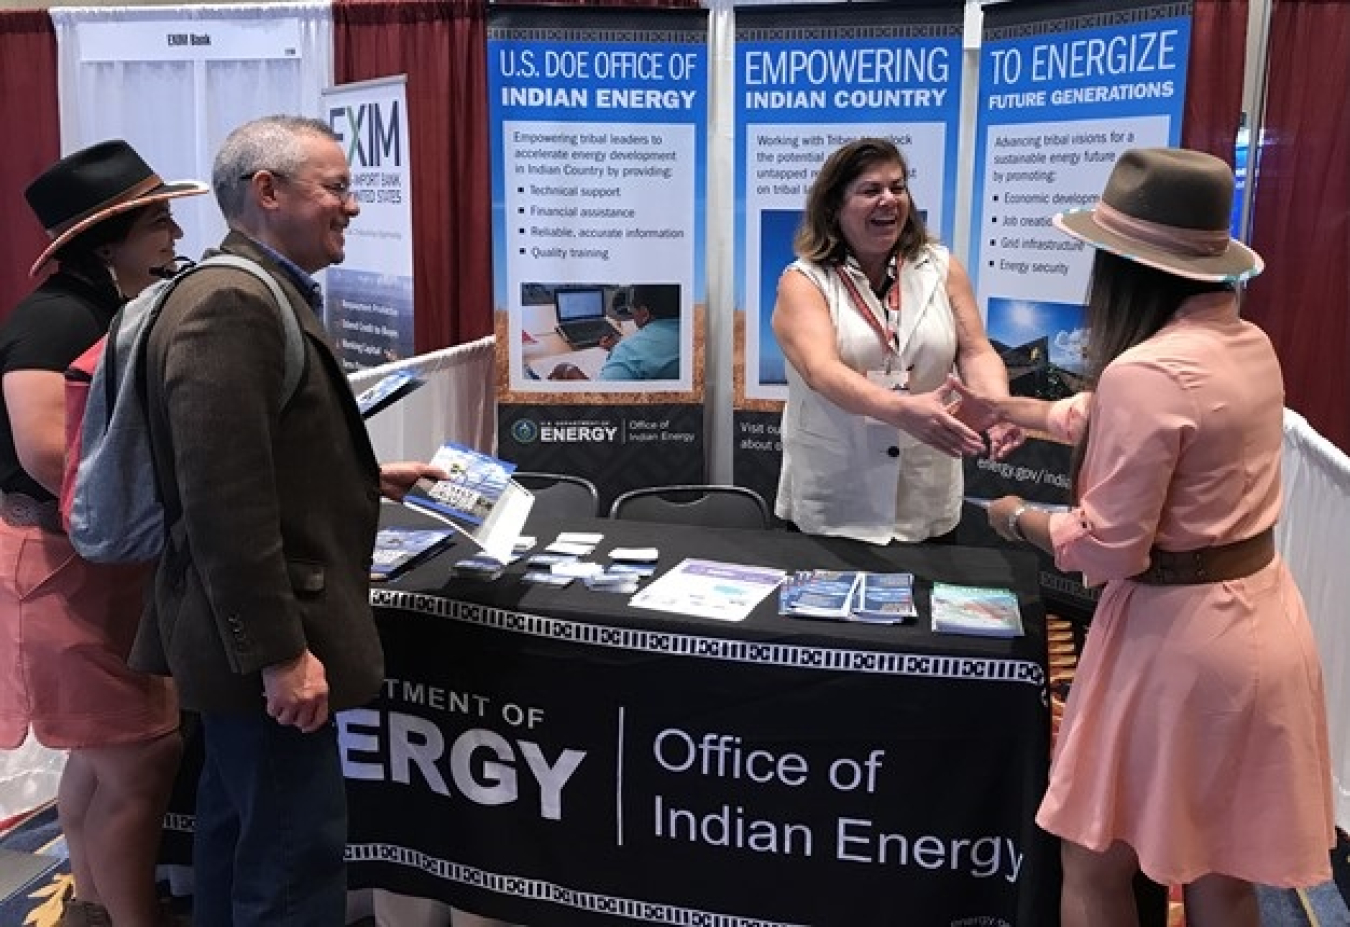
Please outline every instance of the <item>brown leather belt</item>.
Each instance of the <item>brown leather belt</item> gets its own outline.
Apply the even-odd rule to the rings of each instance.
[[[51,532],[64,533],[57,501],[53,500],[40,501],[21,493],[6,492],[0,499],[0,521],[13,527],[38,527]]]
[[[1132,577],[1132,581],[1152,585],[1172,585],[1199,584],[1232,580],[1252,575],[1268,564],[1275,555],[1273,529],[1269,528],[1255,536],[1229,544],[1178,552],[1165,551],[1154,548],[1150,553],[1150,566],[1144,571]]]

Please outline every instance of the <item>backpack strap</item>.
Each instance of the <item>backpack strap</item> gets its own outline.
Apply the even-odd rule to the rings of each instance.
[[[303,334],[287,299],[274,277],[253,260],[226,253],[220,253],[205,259],[187,270],[191,272],[210,266],[230,267],[249,273],[265,283],[274,298],[283,330],[284,344],[284,369],[281,408],[285,408],[294,396],[300,384],[305,364],[305,354]]]
[[[230,254],[218,253],[191,266],[172,278],[156,297],[152,312],[151,323],[157,318],[171,290],[189,274],[208,266],[228,267],[248,273],[263,282],[272,296],[279,316],[283,333],[283,385],[278,411],[285,409],[298,390],[305,368],[306,359],[303,333],[287,298],[274,277],[255,261]],[[166,537],[171,537],[180,527],[182,513],[175,501],[165,499],[164,503],[166,516],[164,521]],[[148,349],[148,336],[139,346],[142,352]]]

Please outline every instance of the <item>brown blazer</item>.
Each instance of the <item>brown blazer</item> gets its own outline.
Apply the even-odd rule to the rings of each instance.
[[[263,711],[261,669],[311,650],[325,665],[333,710],[355,706],[371,699],[383,681],[383,655],[369,603],[368,577],[379,506],[378,465],[347,379],[320,323],[291,276],[249,238],[231,231],[220,250],[256,260],[279,281],[305,334],[306,366],[298,391],[281,410],[283,332],[271,294],[262,282],[232,269],[207,268],[188,277],[173,291],[151,333],[146,356],[147,402],[159,483],[169,513],[182,510],[158,567],[132,656],[133,666],[174,676],[184,708],[215,712]]]

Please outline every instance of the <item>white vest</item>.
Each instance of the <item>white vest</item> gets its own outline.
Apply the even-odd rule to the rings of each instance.
[[[811,389],[789,362],[786,368],[788,396],[782,419],[782,466],[775,513],[808,533],[848,537],[880,545],[893,541],[916,542],[951,531],[959,521],[963,483],[961,459],[946,456],[891,425],[845,411]],[[946,288],[949,258],[947,249],[934,243],[915,260],[901,265],[898,284],[901,296],[899,331],[900,361],[909,371],[909,389],[915,393],[938,389],[955,366],[957,331]],[[840,359],[859,373],[884,366],[885,352],[876,331],[861,314],[835,272],[828,267],[798,260],[785,273],[800,272],[822,291],[833,321]],[[852,260],[839,269],[851,274],[856,288],[879,318],[885,319],[884,309],[858,265]]]

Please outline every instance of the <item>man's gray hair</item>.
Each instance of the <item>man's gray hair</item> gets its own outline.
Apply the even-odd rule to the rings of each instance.
[[[305,156],[300,142],[305,136],[339,140],[331,128],[321,120],[291,115],[274,115],[253,120],[234,129],[224,141],[214,160],[212,181],[215,195],[224,217],[229,221],[241,217],[247,201],[246,192],[255,171],[266,170],[282,175],[293,176],[304,166]]]

